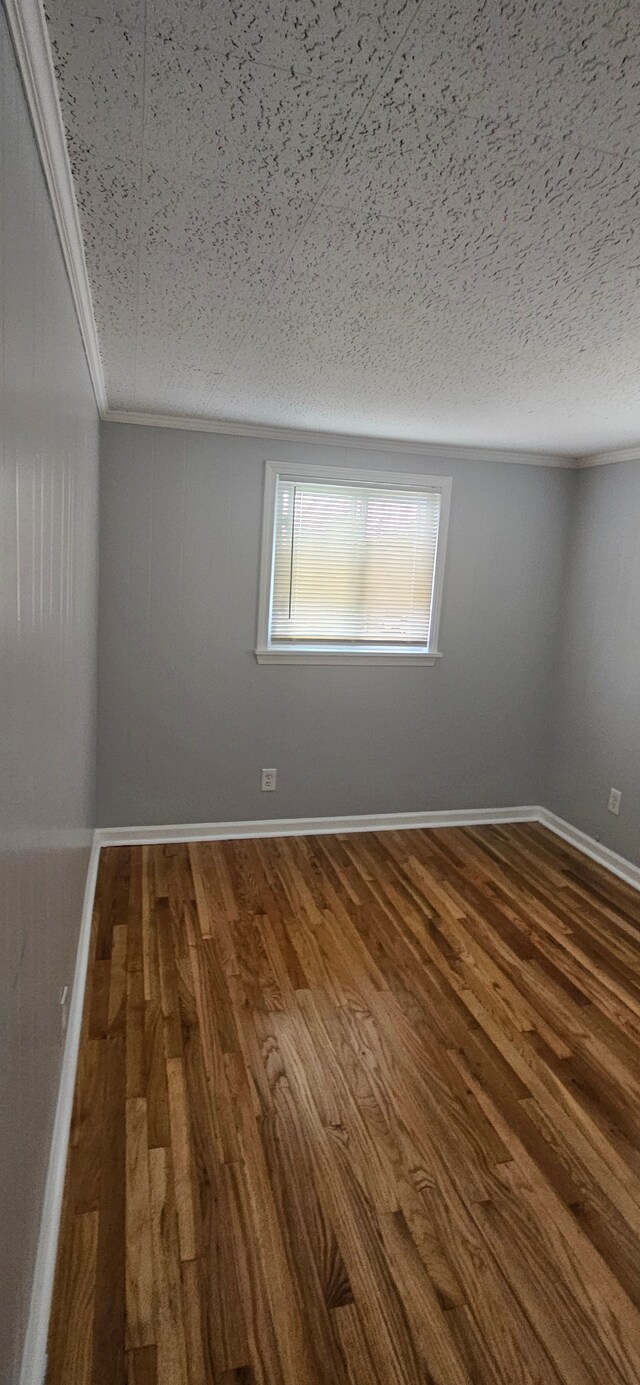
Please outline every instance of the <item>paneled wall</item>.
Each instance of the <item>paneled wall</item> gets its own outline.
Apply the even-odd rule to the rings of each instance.
[[[540,802],[546,782],[548,738],[557,669],[565,557],[575,473],[565,469],[487,462],[433,463],[417,456],[120,425],[102,425],[99,680],[99,822],[104,825],[169,823],[492,806]],[[254,656],[264,458],[453,475],[453,494],[441,629],[442,658],[434,668],[257,665]],[[262,766],[278,767],[278,789],[272,794],[260,793]]]
[[[72,980],[88,855],[89,830],[94,822],[95,648],[97,559],[97,416],[68,283],[4,15],[0,13],[0,603],[1,607],[0,708],[0,1221],[2,1236],[0,1284],[0,1380],[10,1385],[18,1378],[62,1054],[59,991]]]
[[[578,474],[568,569],[567,597],[564,613],[557,730],[549,807],[623,856],[640,864],[640,463],[625,462],[584,470]],[[621,789],[623,799],[619,818],[606,811],[610,787]]]

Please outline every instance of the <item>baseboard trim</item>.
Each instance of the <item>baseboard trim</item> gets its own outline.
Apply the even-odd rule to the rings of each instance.
[[[75,1084],[89,956],[93,912],[100,848],[94,835],[88,866],[65,1043],[41,1217],[28,1321],[23,1351],[19,1385],[43,1385],[46,1368],[47,1337],[54,1278]]]
[[[378,831],[507,824],[521,822],[539,822],[635,888],[640,890],[640,868],[541,805],[528,805],[496,808],[432,811],[328,817],[276,819],[225,822],[98,828],[94,837],[99,846],[148,845],[186,841],[206,841]]]
[[[505,823],[538,820],[540,809],[536,807],[505,807],[497,808],[302,818],[264,819],[249,821],[101,828],[96,830],[96,840],[101,846],[155,844],[179,842],[328,834]]]
[[[640,867],[612,850],[584,832],[545,808],[538,809],[540,823],[569,843],[573,845],[588,857],[604,867],[634,888],[640,891]]]

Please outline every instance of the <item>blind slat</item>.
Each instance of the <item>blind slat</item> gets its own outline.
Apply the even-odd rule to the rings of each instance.
[[[399,490],[384,486],[277,479],[270,636],[273,642],[415,645],[428,646],[441,500],[439,492]]]

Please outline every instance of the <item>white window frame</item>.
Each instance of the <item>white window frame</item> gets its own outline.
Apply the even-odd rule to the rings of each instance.
[[[257,663],[328,664],[392,664],[433,666],[441,656],[438,644],[452,484],[452,477],[382,471],[373,471],[317,465],[289,464],[266,460],[265,475],[256,655]],[[411,646],[400,648],[361,645],[317,646],[301,643],[285,647],[271,644],[270,633],[274,559],[276,486],[278,479],[316,481],[322,483],[349,482],[388,488],[438,492],[441,497],[440,515],[433,584],[429,647]]]

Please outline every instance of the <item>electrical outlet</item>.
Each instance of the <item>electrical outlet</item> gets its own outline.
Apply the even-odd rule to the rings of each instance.
[[[68,993],[69,989],[67,985],[66,985],[61,988],[59,997],[61,1020],[61,1030],[63,1034],[66,1032],[68,1020]]]
[[[610,790],[608,801],[608,811],[616,815],[620,813],[622,795],[620,790],[612,787]]]
[[[277,772],[277,768],[263,768],[261,772],[261,787],[262,791],[276,791]]]

